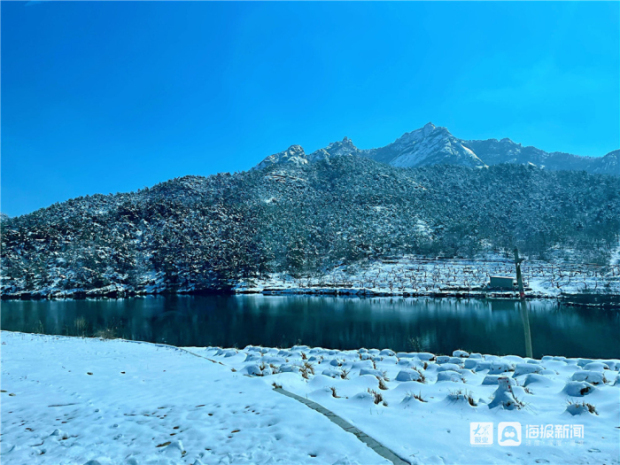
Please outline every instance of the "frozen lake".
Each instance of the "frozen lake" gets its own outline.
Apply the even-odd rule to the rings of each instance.
[[[36,333],[91,336],[106,333],[111,336],[183,346],[203,346],[244,347],[249,344],[276,347],[289,347],[296,344],[338,349],[371,348],[388,348],[398,351],[428,351],[439,354],[450,354],[456,349],[500,355],[511,354],[526,356],[526,343],[531,340],[532,356],[559,355],[571,357],[620,358],[620,312],[559,306],[553,301],[527,301],[527,312],[519,302],[446,299],[384,298],[348,298],[338,297],[241,295],[237,296],[164,296],[112,300],[2,301],[1,329]]]

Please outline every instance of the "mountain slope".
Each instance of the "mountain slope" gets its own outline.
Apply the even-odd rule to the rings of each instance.
[[[227,289],[243,278],[273,272],[285,272],[297,275],[320,273],[334,266],[414,253],[430,256],[468,256],[518,245],[524,253],[544,258],[558,250],[572,250],[572,260],[584,262],[608,262],[611,252],[617,247],[620,228],[620,184],[616,178],[579,172],[554,172],[521,165],[502,165],[481,169],[442,165],[404,170],[358,156],[337,156],[307,164],[273,164],[263,169],[230,175],[222,174],[207,178],[192,176],[176,179],[133,193],[79,198],[1,222],[2,295],[18,295],[24,292],[40,295],[61,295],[66,292],[122,288],[146,292],[213,291]]]
[[[603,174],[620,175],[620,166],[618,162],[620,149],[601,157],[591,157],[579,156],[561,152],[553,152],[549,153],[531,146],[525,147],[506,138],[501,140],[492,139],[481,141],[463,141],[464,144],[472,150],[489,165],[508,163],[524,164],[531,163],[542,168],[552,170],[567,170],[586,171],[597,174]]]

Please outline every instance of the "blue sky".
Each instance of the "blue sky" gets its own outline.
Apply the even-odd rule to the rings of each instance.
[[[430,121],[465,139],[508,138],[546,150],[600,156],[619,147],[620,32],[618,2],[601,3],[513,2],[446,3],[354,3],[68,2],[27,4],[2,1],[2,211],[14,217],[80,195],[129,191],[183,175],[247,170],[268,155],[299,143],[309,152],[348,135],[359,148],[382,146]]]

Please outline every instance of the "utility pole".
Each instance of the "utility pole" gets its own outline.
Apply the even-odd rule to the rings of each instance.
[[[523,324],[525,344],[526,356],[532,358],[533,354],[532,342],[528,311],[525,299],[524,288],[521,267],[521,263],[524,259],[519,257],[518,248],[515,246],[514,253],[518,288],[521,301],[520,304],[520,312]]]
[[[516,271],[517,281],[520,298],[523,299],[525,298],[523,282],[521,270],[521,262],[525,259],[519,257],[518,247],[515,247],[514,252]]]

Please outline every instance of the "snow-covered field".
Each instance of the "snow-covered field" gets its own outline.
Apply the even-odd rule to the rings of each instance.
[[[344,351],[298,346],[288,349],[248,347],[242,350],[214,348],[180,348],[119,340],[104,340],[35,335],[2,331],[2,464],[94,464],[295,463],[364,464],[389,463],[353,435],[302,403],[274,391],[274,385],[314,401],[348,421],[410,463],[423,464],[549,463],[556,464],[619,464],[620,451],[620,360],[592,360],[549,357],[537,360],[456,352],[449,357],[423,353],[395,353],[387,349]],[[487,433],[492,422],[492,445],[483,445]],[[517,422],[521,425],[508,425],[500,435],[501,422]]]
[[[274,392],[264,378],[251,378],[232,372],[229,366],[214,363],[173,348],[143,343],[33,335],[2,331],[2,464],[159,464],[330,463],[386,463],[351,434],[340,429],[326,418],[291,399]]]
[[[515,276],[515,267],[513,262],[499,256],[490,256],[481,260],[459,259],[433,259],[411,256],[396,260],[371,262],[363,266],[343,266],[327,272],[319,277],[294,278],[289,275],[276,274],[264,278],[240,282],[234,289],[238,292],[306,293],[328,293],[382,295],[413,295],[417,296],[434,295],[485,295],[490,276]],[[595,293],[620,294],[620,264],[614,264],[604,267],[581,264],[554,263],[532,260],[523,262],[522,270],[528,297],[556,297],[562,293]]]

